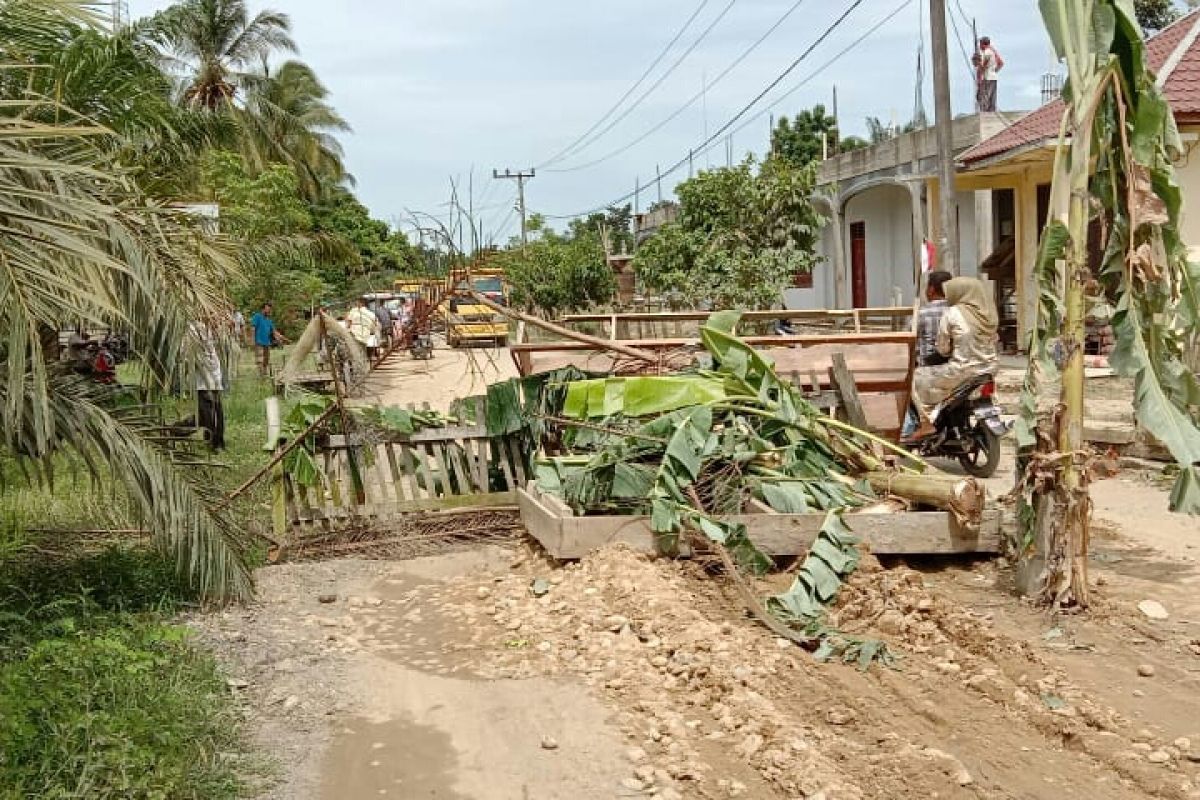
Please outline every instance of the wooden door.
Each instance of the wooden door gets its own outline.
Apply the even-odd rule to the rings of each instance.
[[[862,308],[867,306],[866,249],[865,221],[850,223],[850,246],[852,281],[852,304],[854,308]]]

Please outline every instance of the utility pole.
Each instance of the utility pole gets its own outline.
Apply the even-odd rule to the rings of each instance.
[[[517,181],[518,189],[518,208],[521,219],[521,238],[523,251],[527,246],[527,218],[524,187],[525,181],[535,177],[535,171],[532,167],[527,171],[518,170],[514,172],[507,168],[501,174],[497,168],[493,170],[493,179],[512,179]]]
[[[945,0],[930,0],[930,15],[931,39],[934,73],[935,119],[939,172],[940,221],[938,243],[938,267],[955,275],[959,274],[958,255],[958,232],[954,182],[955,170],[953,146],[953,123],[950,92]]]

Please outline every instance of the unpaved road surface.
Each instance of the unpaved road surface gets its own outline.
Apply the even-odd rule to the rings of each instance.
[[[695,563],[652,560],[615,547],[570,565],[551,564],[526,542],[399,562],[343,560],[267,567],[259,572],[260,598],[254,606],[191,618],[200,638],[223,658],[261,748],[279,764],[279,782],[266,797],[320,800],[397,797],[409,800],[530,800],[638,797],[893,800],[897,798],[980,798],[1112,800],[1200,798],[1200,524],[1166,514],[1165,483],[1151,472],[1127,472],[1093,485],[1096,512],[1092,548],[1093,608],[1081,615],[1053,615],[1014,594],[1011,568],[1001,562],[953,559],[867,560],[838,599],[830,621],[847,634],[883,638],[898,657],[894,668],[818,663],[806,652],[775,637],[748,618],[730,586]],[[1150,619],[1137,608],[1147,598],[1162,603],[1168,618]],[[760,595],[783,588],[790,579],[783,573],[758,583]],[[1011,484],[1000,476],[989,483],[994,495]],[[395,388],[404,403],[418,390]]]
[[[488,385],[517,376],[517,370],[508,348],[484,347],[450,348],[439,335],[435,340],[434,358],[426,360],[413,359],[408,353],[396,353],[381,367],[372,374],[363,397],[356,402],[386,406],[429,405],[431,409],[446,412],[454,399],[485,394]]]

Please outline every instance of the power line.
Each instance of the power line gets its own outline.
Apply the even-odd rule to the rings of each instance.
[[[916,0],[904,0],[896,8],[844,48],[811,72],[794,85],[788,90],[732,131],[735,135],[761,119],[779,105],[813,80],[848,53],[855,49],[873,34],[913,3]]]
[[[699,5],[674,36],[660,52],[632,86],[586,131],[558,153],[537,167],[541,168],[558,162],[575,150],[578,145],[589,136],[613,114],[633,93],[648,77],[689,28],[695,20],[707,6],[711,0],[702,0]]]
[[[769,37],[797,10],[804,0],[797,0],[765,32],[710,82],[706,81],[701,91],[694,95],[670,115],[625,145],[593,160],[575,166],[563,167],[547,170],[551,172],[571,172],[590,168],[618,156],[642,142],[674,120],[685,111],[690,108],[718,83],[738,66]]]
[[[663,177],[670,175],[687,165],[696,153],[702,153],[715,142],[722,139],[731,127],[790,74],[820,45],[862,4],[865,0],[854,0],[839,17],[825,29],[809,47],[729,120],[710,136],[698,147],[693,149],[681,159],[659,175]],[[634,193],[630,192],[610,202],[588,211],[570,215],[546,215],[551,219],[567,219],[588,215],[622,203],[632,198]]]
[[[627,117],[669,77],[722,20],[739,0],[729,0],[729,2],[716,17],[661,76],[627,108],[618,116],[580,145],[577,149],[586,148],[601,138]]]

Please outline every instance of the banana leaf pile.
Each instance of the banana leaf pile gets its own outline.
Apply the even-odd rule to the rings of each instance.
[[[556,421],[573,433],[562,437],[570,452],[538,461],[538,488],[557,495],[578,514],[646,514],[663,552],[677,552],[681,536],[699,534],[727,552],[739,568],[759,575],[774,565],[749,539],[744,526],[721,517],[742,512],[752,498],[782,513],[827,512],[825,524],[790,590],[767,601],[767,609],[777,621],[810,634],[822,655],[867,663],[888,657],[881,644],[845,638],[823,627],[824,610],[858,563],[857,543],[841,514],[878,500],[863,475],[887,468],[879,454],[893,445],[825,414],[807,401],[795,387],[779,378],[769,360],[736,337],[737,312],[717,312],[704,325],[700,336],[713,367],[668,377],[616,377],[574,381],[565,385]]]

